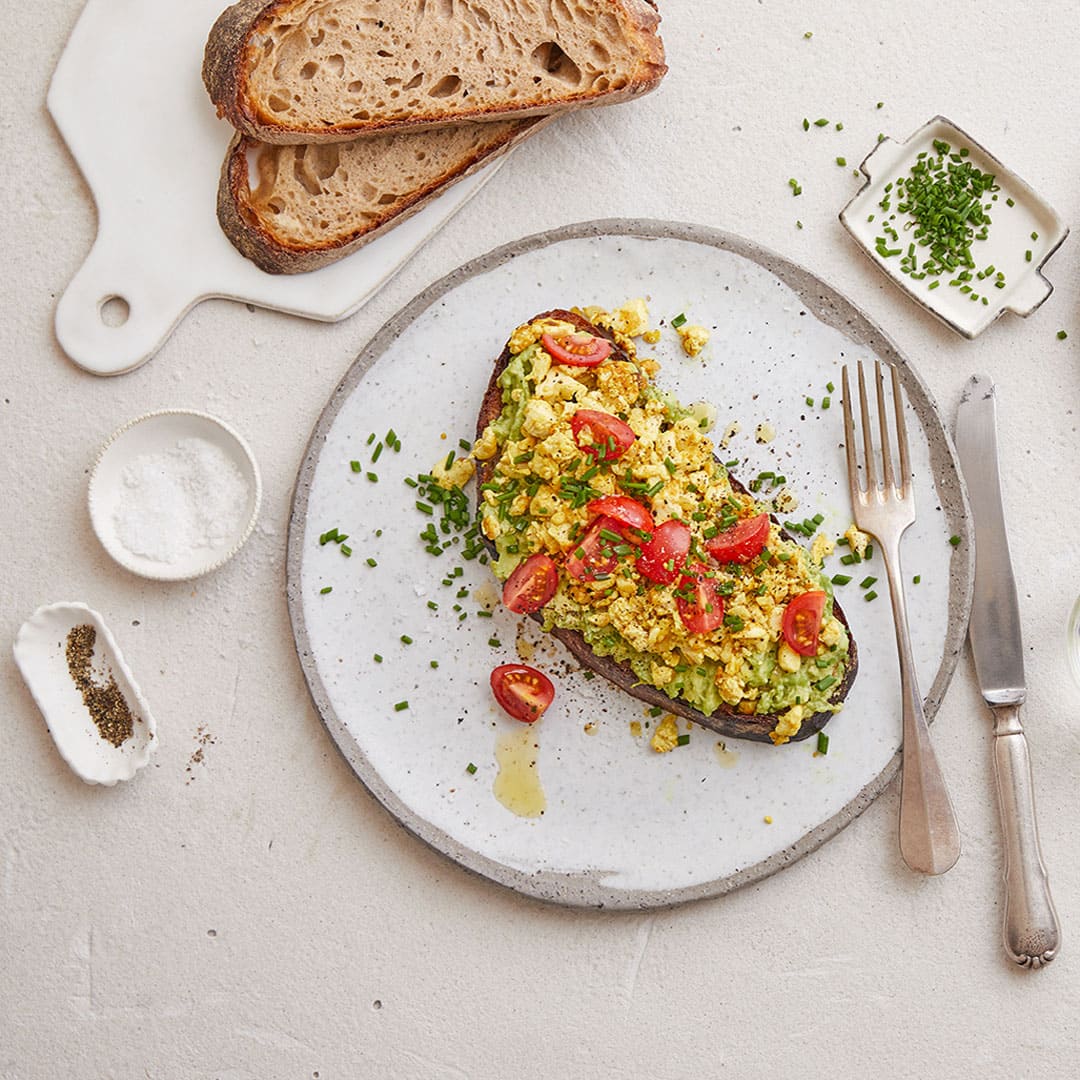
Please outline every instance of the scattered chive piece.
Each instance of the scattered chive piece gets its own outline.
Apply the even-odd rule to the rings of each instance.
[[[379,654],[375,653],[373,657],[374,662],[379,663],[383,663],[383,657]]]
[[[351,557],[352,553],[352,549],[349,545],[342,544],[340,547],[341,554],[346,557]]]
[[[815,684],[818,690],[825,691],[837,681],[836,677],[831,675],[823,678]]]
[[[815,126],[822,127],[829,125],[829,120],[826,118],[820,118],[814,121]]]
[[[466,453],[471,452],[472,448],[471,444],[467,440],[463,439],[459,439],[459,448]]]
[[[961,539],[958,535],[954,535],[949,538],[949,544],[955,547],[959,545],[961,541]]]
[[[485,609],[481,609],[476,612],[477,617],[482,617],[493,618],[493,612],[489,610]]]
[[[844,128],[843,122],[837,122],[835,125],[835,129],[838,131],[842,131]]]
[[[802,194],[802,187],[795,178],[790,178],[787,183],[791,188],[794,196],[798,196]]]
[[[446,458],[444,462],[444,470],[448,471],[451,467],[454,461],[456,455],[454,451],[450,451]]]
[[[687,320],[685,313],[681,313],[671,320],[671,327],[677,329],[685,324]]]
[[[428,599],[427,603],[427,607],[432,610],[438,610],[438,603]]]
[[[1068,336],[1066,330],[1059,330],[1056,335],[1058,340],[1065,340]]]
[[[877,594],[876,591],[871,590],[864,594],[864,600],[871,601],[877,598]]]
[[[351,472],[356,473],[360,473],[362,469],[361,463],[357,460],[352,460],[350,463]]]
[[[1006,203],[1009,207],[1013,207],[1015,204],[1014,200],[1010,197],[1006,198]]]
[[[367,472],[366,475],[367,480],[374,483],[378,481],[378,475],[373,472]]]
[[[805,31],[803,37],[808,40],[813,37],[813,31]]]
[[[401,635],[400,639],[402,643],[409,645],[413,643],[413,639],[407,635]]]
[[[683,746],[688,745],[690,741],[690,736],[687,732],[687,734],[682,734],[677,737],[677,746]]]
[[[1032,261],[1032,253],[1030,249],[1025,251],[1025,261],[1030,262]]]
[[[850,553],[845,555],[841,556],[840,562],[844,565],[853,565],[857,560],[855,553]]]
[[[814,399],[809,396],[805,398],[805,402],[808,407],[814,407]]]
[[[867,543],[865,550],[865,554],[863,558],[867,561],[871,560],[873,556],[873,551],[874,551],[872,543]],[[858,557],[857,555],[857,561],[860,561]]]
[[[883,108],[884,104],[884,102],[880,101],[876,103],[876,108],[879,109]]]
[[[866,589],[877,582],[877,578],[872,576],[868,576],[859,583],[860,588]]]
[[[914,575],[913,580],[913,584],[919,584],[921,581],[921,575]]]
[[[847,163],[846,158],[839,156],[835,159],[836,164],[841,167],[846,167]]]
[[[829,409],[831,405],[831,398],[827,396],[823,398],[822,397],[821,406],[822,409]]]
[[[1038,240],[1038,236],[1039,234],[1037,232],[1033,231],[1030,235],[1030,237],[1032,241],[1036,241]]]
[[[807,118],[804,118],[802,122],[803,130],[808,132],[810,124]]]
[[[498,638],[494,637],[488,639],[489,646],[494,647],[499,647],[501,643]]]
[[[831,583],[835,585],[847,585],[852,579],[850,575],[842,574],[836,574],[831,579]]]
[[[828,755],[829,737],[824,731],[819,731],[817,735],[817,752],[822,755]]]
[[[369,557],[365,561],[368,566],[374,568],[377,566],[377,562],[374,558]]]
[[[332,590],[332,586],[324,586],[320,591],[320,595],[324,595],[329,594]]]
[[[928,290],[934,290],[940,286],[940,281],[935,278],[928,286]]]
[[[376,437],[374,433],[370,433],[366,441],[366,445],[370,445],[374,442]]]
[[[796,220],[796,226],[799,230],[803,229],[803,224],[800,220]]]
[[[474,775],[477,771],[477,766],[471,762],[466,766],[466,770],[470,775]]]
[[[394,704],[394,710],[398,712],[406,710],[410,707],[407,700],[404,700]]]
[[[826,386],[827,391],[831,394],[835,391],[835,387],[834,383],[830,381]]]

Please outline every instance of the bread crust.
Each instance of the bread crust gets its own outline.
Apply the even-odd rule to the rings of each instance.
[[[744,715],[724,704],[709,717],[681,699],[673,699],[660,689],[641,683],[628,664],[597,655],[578,631],[554,628],[551,632],[583,666],[598,673],[635,698],[712,730],[723,736],[771,743],[770,735],[780,719],[777,714]],[[476,433],[478,439],[489,424],[498,418],[502,410],[502,393],[497,381],[511,359],[507,346],[497,360],[479,410]],[[844,701],[858,670],[857,648],[847,620],[838,602],[834,600],[833,613],[848,631],[850,661],[844,675],[831,696],[832,701]],[[570,322],[584,332],[610,339],[609,335],[580,316],[567,310],[557,309],[534,316],[529,322],[547,318]],[[834,714],[824,710],[805,718],[791,742],[801,741],[820,731]],[[492,479],[498,455],[487,461],[478,461],[476,471],[477,490]],[[630,360],[617,343],[612,354],[615,359]],[[485,538],[485,544],[492,555],[498,557],[494,543]],[[732,477],[732,487],[744,494],[746,489]],[[543,612],[536,612],[531,617],[542,624]],[[793,538],[781,528],[781,535],[789,541]]]
[[[331,126],[311,127],[288,123],[261,110],[251,96],[248,84],[248,54],[252,38],[301,0],[239,0],[220,14],[209,33],[204,52],[202,75],[205,86],[219,116],[229,121],[236,130],[258,141],[279,144],[344,142],[368,134],[439,127],[464,121],[480,122],[543,115],[602,104],[614,104],[654,90],[666,72],[663,44],[656,30],[661,19],[652,0],[611,0],[626,16],[629,35],[635,39],[639,52],[638,68],[627,85],[616,90],[569,92],[563,100],[521,106],[508,99],[501,105],[463,109],[451,116],[414,112],[407,117],[354,120]]]
[[[522,120],[515,130],[507,132],[488,146],[459,159],[453,167],[389,207],[381,216],[358,227],[348,236],[331,238],[322,243],[297,243],[275,234],[271,224],[252,207],[247,154],[258,142],[240,134],[235,135],[227,150],[220,175],[217,198],[217,216],[222,230],[237,250],[269,274],[292,274],[308,272],[330,264],[354,252],[410,217],[447,189],[497,158],[550,122],[551,116]]]

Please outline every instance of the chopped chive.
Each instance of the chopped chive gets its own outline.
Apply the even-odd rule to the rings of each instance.
[[[376,437],[374,433],[370,433],[366,441],[366,445],[370,445],[374,442]]]
[[[921,581],[921,575],[914,575],[913,579],[913,584],[919,584]]]
[[[372,557],[368,557],[365,561],[368,566],[374,568],[378,565],[376,560]]]
[[[880,101],[876,103],[876,108],[881,110],[884,106],[884,102]]]
[[[1030,262],[1032,261],[1032,251],[1029,249],[1025,251],[1025,261]]]
[[[1034,231],[1030,235],[1031,241],[1037,241],[1040,235]]]
[[[796,220],[795,225],[796,223],[796,228],[801,230],[804,228],[803,224],[800,220]]]
[[[798,196],[802,194],[802,188],[796,179],[790,178],[787,183],[791,188],[794,196]]]
[[[428,599],[427,603],[427,607],[432,610],[438,610],[438,603]]]
[[[367,472],[366,475],[367,480],[374,483],[378,481],[378,475],[373,472]]]
[[[877,578],[872,576],[868,576],[859,583],[860,588],[866,589],[877,582]]]
[[[823,398],[822,397],[821,406],[822,409],[829,409],[831,405],[831,398],[827,396]]]
[[[808,119],[804,118],[802,122],[803,130],[808,132],[810,124]]]
[[[481,609],[476,612],[476,616],[480,617],[493,618],[493,612],[489,610],[485,609]]]
[[[808,396],[805,398],[805,402],[808,407],[814,407],[814,398]]]
[[[808,40],[813,37],[813,31],[805,31],[803,37]]]
[[[401,635],[400,639],[402,643],[409,645],[413,643],[413,639],[407,635]]]
[[[362,467],[361,463],[357,460],[351,460],[350,463],[351,472],[355,473],[359,473],[362,471]]]
[[[949,544],[955,547],[959,545],[961,541],[960,536],[954,535],[949,538]]]
[[[406,710],[409,708],[409,704],[407,700],[404,700],[394,704],[393,709],[398,712]]]
[[[488,645],[492,647],[498,647],[502,644],[497,637],[492,637],[488,639]]]
[[[834,392],[836,387],[834,385],[831,381],[827,383],[826,389],[830,394]]]
[[[824,691],[837,682],[837,678],[835,676],[829,675],[816,682],[816,688],[821,691]]]
[[[835,130],[840,131],[844,130],[844,126],[842,122],[838,122],[833,126],[835,126]]]
[[[474,763],[470,762],[466,767],[466,771],[471,775],[474,775],[478,771],[477,767]]]
[[[449,471],[455,459],[455,451],[451,450],[444,462],[444,470]]]
[[[690,736],[687,732],[687,734],[682,734],[677,737],[677,746],[684,746],[689,744],[690,740]]]
[[[383,450],[383,443],[379,442],[375,447],[371,457],[371,463],[373,464],[377,462]]]
[[[373,657],[374,662],[379,663],[383,663],[383,657],[379,654],[375,653]]]
[[[870,590],[864,594],[864,601],[870,601],[876,599],[878,594],[874,590]]]
[[[836,164],[841,167],[846,167],[847,163],[846,158],[839,156],[835,159]]]
[[[390,428],[385,437],[385,442],[390,445],[397,443],[398,439],[394,429]]]
[[[842,565],[851,565],[858,561],[857,555],[854,552],[841,556],[840,561]]]
[[[837,574],[832,576],[831,583],[835,585],[847,585],[852,579],[850,575],[842,574]]]
[[[675,317],[671,321],[672,328],[677,329],[685,324],[687,320],[685,313],[681,313]]]
[[[459,439],[459,448],[466,453],[471,452],[472,446],[467,440],[463,439]]]
[[[1059,330],[1056,335],[1058,340],[1065,340],[1068,336],[1066,330]]]
[[[340,549],[341,554],[346,557],[351,557],[352,553],[352,549],[349,545],[341,544]]]
[[[867,543],[864,556],[860,558],[856,552],[856,561],[870,561],[873,557],[874,548],[872,543]]]
[[[1006,203],[1009,207],[1013,207],[1015,204],[1014,200],[1010,197],[1006,198]]]
[[[819,731],[817,735],[817,752],[822,755],[828,755],[829,737],[824,731]]]
[[[820,118],[814,121],[815,126],[820,127],[824,127],[829,124],[829,120],[825,118]]]
[[[329,594],[332,590],[332,586],[326,586],[320,589],[320,595],[324,595]]]

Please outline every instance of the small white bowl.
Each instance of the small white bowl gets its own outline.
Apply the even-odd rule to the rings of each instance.
[[[83,603],[63,603],[40,607],[20,628],[13,646],[14,658],[64,761],[87,783],[110,786],[130,778],[147,763],[156,746],[156,727],[152,714],[102,617]],[[101,676],[111,674],[136,720],[130,737],[116,747],[100,734],[70,672],[66,655],[67,635],[74,627],[90,624],[96,630],[94,671]]]
[[[257,464],[247,443],[234,429],[215,417],[193,410],[169,409],[148,413],[127,423],[110,437],[100,451],[89,480],[88,496],[90,517],[96,534],[108,553],[122,566],[140,576],[163,581],[179,581],[198,577],[220,567],[237,553],[251,534],[258,516],[262,490]],[[200,438],[220,449],[238,469],[246,487],[245,501],[232,534],[220,538],[215,546],[205,545],[178,552],[170,562],[134,552],[122,543],[117,531],[116,515],[122,511],[127,490],[124,479],[125,469],[145,455],[166,453],[186,438]]]
[[[841,212],[839,219],[875,265],[919,304],[968,339],[972,339],[1007,310],[1024,317],[1034,312],[1054,290],[1041,271],[1046,263],[1070,232],[1063,220],[1037,193],[973,139],[942,116],[936,116],[902,143],[886,137],[872,150],[859,167],[868,180]],[[1006,286],[998,290],[991,280],[970,282],[981,299],[971,302],[968,294],[948,285],[946,277],[914,279],[900,271],[900,257],[882,258],[874,246],[888,212],[880,210],[885,186],[906,175],[922,151],[932,152],[935,139],[948,143],[954,151],[967,147],[970,161],[984,172],[993,174],[999,187],[987,239],[972,244],[980,269],[991,264],[1005,275]],[[906,250],[910,242],[903,229],[908,216],[897,213],[892,225],[901,235],[895,246]],[[936,289],[927,288],[933,279],[941,283]],[[923,250],[916,245],[916,253],[921,260]],[[1031,250],[1030,262],[1025,257],[1025,251]]]

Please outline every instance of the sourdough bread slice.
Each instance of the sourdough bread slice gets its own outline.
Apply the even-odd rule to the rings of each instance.
[[[269,273],[296,273],[317,269],[347,255],[418,211],[432,198],[546,124],[548,116],[496,123],[461,124],[430,131],[383,135],[328,145],[270,145],[237,134],[228,148],[220,179],[218,195],[218,219],[224,232],[239,251]],[[252,162],[258,179],[253,191],[250,179]]]
[[[268,143],[339,142],[375,132],[551,113],[585,105],[616,102],[654,89],[666,71],[655,6],[643,0],[240,0],[221,15],[208,35],[202,77],[218,112],[243,134]]]

